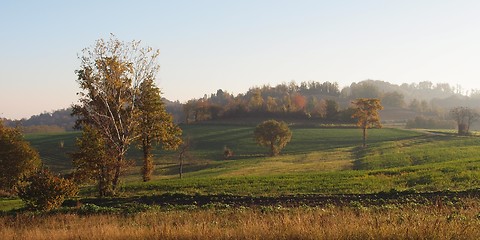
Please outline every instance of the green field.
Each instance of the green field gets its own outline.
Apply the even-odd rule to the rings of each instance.
[[[184,178],[179,179],[177,153],[159,150],[155,152],[156,173],[152,181],[143,184],[140,177],[141,153],[133,147],[127,156],[136,164],[123,176],[119,196],[114,198],[97,198],[94,185],[82,186],[80,197],[66,201],[60,209],[47,213],[22,211],[23,203],[19,199],[0,194],[0,239],[67,239],[71,238],[104,239],[196,239],[200,236],[213,239],[253,239],[312,239],[475,239],[479,237],[480,138],[476,136],[461,137],[445,132],[414,131],[389,128],[368,130],[368,148],[361,148],[361,130],[342,128],[319,128],[292,126],[293,139],[279,157],[266,157],[267,149],[257,146],[252,139],[254,126],[236,125],[210,125],[182,125],[185,136],[191,137],[193,144],[184,170]],[[27,139],[38,149],[46,167],[65,174],[71,171],[69,153],[75,150],[74,141],[81,134],[74,133],[28,135]],[[235,154],[232,159],[223,160],[224,146],[232,149]]]
[[[459,137],[449,134],[430,133],[397,129],[372,129],[368,131],[368,148],[361,149],[361,131],[357,129],[344,129],[297,127],[292,127],[293,135],[292,140],[279,157],[265,157],[266,149],[257,146],[253,140],[253,126],[217,125],[183,125],[184,134],[194,141],[184,171],[184,179],[178,179],[178,162],[176,152],[155,151],[156,167],[154,179],[147,183],[143,183],[140,176],[141,154],[137,149],[130,149],[129,158],[136,161],[136,165],[128,171],[123,178],[121,195],[125,196],[151,194],[177,193],[190,194],[224,194],[262,196],[313,194],[371,193],[395,190],[435,191],[476,189],[480,186],[480,137]],[[71,161],[67,155],[74,150],[74,139],[80,133],[64,133],[65,134],[30,135],[26,137],[39,151],[46,165],[56,171],[67,173],[71,168]],[[233,150],[235,155],[232,159],[224,160],[222,155],[225,145]],[[95,195],[94,188],[86,186],[81,193],[88,195]],[[62,140],[64,143],[63,148],[59,147]]]

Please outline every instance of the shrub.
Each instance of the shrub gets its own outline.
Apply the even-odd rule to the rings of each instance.
[[[408,120],[407,125],[406,123],[406,128],[413,128],[434,129],[453,129],[455,124],[454,121],[448,120],[443,120],[439,119],[429,118],[422,116],[418,116],[414,119]]]
[[[59,207],[67,197],[75,196],[78,192],[78,188],[72,180],[63,178],[52,173],[46,169],[42,169],[28,178],[24,185],[19,187],[19,196],[25,203],[27,207],[39,210],[51,210]]]
[[[234,156],[234,154],[233,150],[232,150],[226,146],[224,148],[224,159],[226,160]]]

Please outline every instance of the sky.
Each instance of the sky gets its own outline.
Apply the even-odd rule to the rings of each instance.
[[[141,40],[143,45],[160,49],[160,69],[156,81],[167,99],[181,102],[215,92],[218,88],[234,94],[243,93],[253,86],[276,85],[285,82],[320,81],[337,82],[342,87],[367,79],[382,80],[396,84],[429,81],[436,83],[460,84],[465,90],[480,88],[480,1],[450,0],[414,0],[392,1],[388,0],[288,1],[277,0],[235,1],[153,1],[139,0],[27,1],[1,0],[0,8],[0,117],[17,119],[68,107],[78,101],[76,93],[80,91],[76,79],[75,71],[80,65],[79,55],[82,49],[93,45],[98,38],[108,39],[111,32],[122,41]]]

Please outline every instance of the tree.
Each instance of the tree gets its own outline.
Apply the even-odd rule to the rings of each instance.
[[[471,124],[479,119],[480,115],[475,111],[467,107],[454,107],[450,112],[450,114],[455,121],[457,125],[459,135],[468,135]]]
[[[194,100],[190,100],[184,104],[183,105],[183,109],[185,117],[185,124],[189,124],[189,121],[191,114],[193,111],[195,107],[195,103],[196,104]]]
[[[287,144],[291,139],[292,133],[286,123],[282,121],[280,122],[273,120],[268,120],[263,122],[256,127],[254,131],[254,136],[256,141],[259,145],[269,147],[270,149],[270,156],[277,156],[280,152]]]
[[[303,96],[300,94],[295,94],[293,97],[293,105],[294,105],[296,110],[299,111],[305,111],[306,103],[307,103],[307,99]]]
[[[412,100],[409,105],[409,109],[416,112],[421,112],[422,110],[422,108],[419,101],[416,98]]]
[[[82,136],[76,140],[76,143],[78,150],[72,154],[73,160],[73,164],[75,168],[73,175],[75,180],[79,182],[95,181],[98,185],[98,192],[100,197],[114,195],[113,183],[117,163],[115,157],[111,154],[112,148],[107,146],[105,140],[97,129],[86,124],[83,129]]]
[[[153,79],[147,79],[140,84],[140,94],[137,100],[137,104],[141,114],[139,116],[140,125],[137,129],[140,136],[140,145],[143,152],[143,161],[142,176],[144,182],[149,181],[154,170],[152,149],[153,147],[153,143],[161,144],[164,150],[175,150],[180,144],[182,131],[177,125],[173,123],[173,119],[171,115],[166,112],[165,106],[160,95],[160,89],[156,87]]]
[[[333,100],[330,99],[325,101],[325,117],[326,119],[331,121],[334,120],[337,115],[339,111],[338,103],[334,100]]]
[[[383,109],[379,99],[373,98],[359,98],[361,99],[356,99],[353,103],[356,107],[355,111],[351,117],[357,119],[357,126],[361,127],[363,131],[363,147],[366,147],[366,141],[367,129],[373,127],[381,127],[380,119],[378,111]]]
[[[266,111],[268,112],[272,112],[270,113],[276,112],[278,107],[277,100],[276,98],[269,96],[267,97],[266,106]]]
[[[40,157],[37,151],[31,147],[29,143],[24,140],[19,128],[12,128],[4,126],[2,120],[0,120],[0,189],[3,189],[7,191],[13,191],[21,181],[35,172],[40,167],[41,163]]]
[[[258,88],[254,88],[256,89],[251,89],[250,91],[252,94],[251,99],[250,97],[248,105],[251,111],[260,111],[262,108],[264,103],[264,99],[262,97],[262,93],[260,89]]]
[[[382,102],[385,106],[394,107],[403,107],[405,103],[404,100],[404,95],[396,91],[392,91],[394,92],[388,92],[383,95]]]
[[[192,141],[191,138],[187,137],[183,139],[178,149],[178,157],[180,162],[179,169],[179,175],[180,179],[182,178],[183,174],[184,159],[189,157],[189,152],[192,145]]]
[[[160,51],[147,47],[141,47],[139,41],[133,41],[129,43],[121,42],[112,35],[109,41],[99,39],[94,46],[83,50],[83,54],[80,58],[81,62],[80,70],[75,71],[78,77],[77,81],[82,91],[78,93],[80,103],[73,106],[73,114],[79,117],[76,127],[88,125],[95,129],[107,148],[106,150],[114,160],[114,175],[110,187],[113,195],[116,191],[121,173],[126,165],[125,155],[130,145],[139,138],[140,132],[136,130],[140,123],[139,118],[140,112],[135,101],[139,98],[141,83],[148,79],[154,79],[159,67],[157,60]]]
[[[351,94],[350,92],[351,99],[360,98],[377,98],[380,96],[380,92],[377,86],[369,82],[360,82],[362,83],[354,84],[356,83],[351,84],[350,88],[351,90]]]

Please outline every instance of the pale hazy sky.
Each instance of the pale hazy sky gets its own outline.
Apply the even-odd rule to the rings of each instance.
[[[141,40],[145,44],[161,50],[160,61],[161,69],[157,77],[157,83],[168,99],[184,101],[191,98],[198,98],[222,89],[235,94],[246,91],[249,87],[267,84],[275,85],[293,80],[297,82],[313,80],[338,82],[342,86],[368,79],[383,80],[398,84],[425,81],[461,84],[464,89],[480,89],[480,1],[405,0],[399,1],[340,0],[320,1],[282,0],[262,1],[143,1],[101,0],[65,1],[31,1],[1,0],[0,8],[0,117],[19,118],[67,107],[76,102],[78,88],[74,72],[80,65],[77,55],[84,47],[91,46],[96,39],[109,37],[111,32],[124,41]]]

